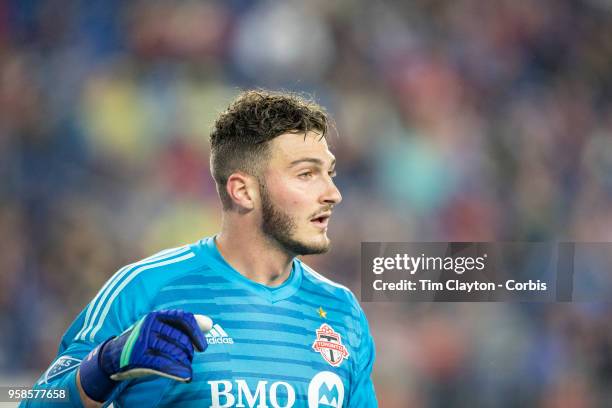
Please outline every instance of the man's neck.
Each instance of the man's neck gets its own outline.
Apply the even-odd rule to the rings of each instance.
[[[272,287],[281,285],[290,275],[294,256],[285,252],[265,238],[260,231],[255,232],[244,229],[238,231],[225,225],[221,232],[216,236],[215,243],[220,253],[227,263],[244,276],[255,282]]]

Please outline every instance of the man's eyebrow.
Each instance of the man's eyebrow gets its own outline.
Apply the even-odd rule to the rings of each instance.
[[[292,167],[298,164],[305,162],[307,162],[319,165],[319,166],[323,166],[324,162],[320,159],[316,158],[303,158],[292,161],[288,167]],[[330,167],[334,167],[336,163],[336,159],[334,157],[331,162]]]

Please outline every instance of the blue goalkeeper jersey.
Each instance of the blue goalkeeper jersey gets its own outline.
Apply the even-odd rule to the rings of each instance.
[[[123,268],[113,275],[68,329],[62,340],[57,358],[36,384],[36,388],[67,389],[70,399],[69,406],[81,406],[76,387],[76,369],[84,357],[97,345],[112,336],[117,336],[146,314],[154,310],[179,309],[210,316],[215,325],[206,335],[208,347],[204,353],[196,353],[193,362],[193,379],[189,384],[155,376],[122,382],[112,397],[114,407],[306,407],[310,408],[377,407],[374,388],[370,378],[375,354],[373,341],[366,318],[354,295],[346,288],[323,277],[299,260],[294,260],[289,278],[279,287],[269,287],[249,280],[234,269],[223,259],[212,236],[187,246],[164,251]],[[28,406],[44,405],[44,401],[30,401]]]

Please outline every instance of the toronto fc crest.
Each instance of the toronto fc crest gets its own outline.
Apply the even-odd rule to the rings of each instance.
[[[327,324],[322,324],[319,329],[316,330],[317,337],[312,346],[315,351],[319,352],[324,359],[332,366],[337,367],[342,363],[344,359],[348,358],[349,354],[347,348],[342,343],[340,334],[334,331],[332,327]]]

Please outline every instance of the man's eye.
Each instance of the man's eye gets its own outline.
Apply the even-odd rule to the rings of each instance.
[[[331,178],[333,178],[337,176],[337,172],[334,170],[335,171],[331,171],[328,173]]]
[[[305,179],[307,179],[313,176],[313,172],[312,171],[308,171],[299,174],[298,177]]]

